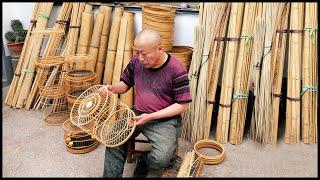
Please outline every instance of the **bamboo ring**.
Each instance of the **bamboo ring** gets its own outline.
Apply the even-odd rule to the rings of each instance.
[[[221,163],[225,158],[226,153],[225,150],[224,146],[220,143],[216,141],[207,139],[203,139],[205,140],[200,140],[195,143],[194,146],[194,150],[198,157],[199,157],[204,160],[204,163],[209,165],[213,165]],[[202,148],[212,148],[217,150],[221,153],[219,155],[215,156],[210,156],[204,155],[199,152],[199,148],[200,150]]]

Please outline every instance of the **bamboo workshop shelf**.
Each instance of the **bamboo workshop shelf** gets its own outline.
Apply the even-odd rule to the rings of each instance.
[[[108,147],[115,147],[119,146],[123,144],[130,138],[134,131],[136,126],[132,118],[134,116],[134,112],[124,104],[119,101],[115,94],[114,94],[109,91],[105,94],[101,95],[98,91],[103,85],[95,85],[83,92],[78,98],[72,108],[70,115],[70,119],[72,123],[86,132],[103,144]],[[80,99],[82,103],[77,103]]]

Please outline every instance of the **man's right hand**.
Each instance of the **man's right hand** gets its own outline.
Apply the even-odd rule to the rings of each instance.
[[[101,87],[98,91],[101,96],[106,96],[107,94],[107,90],[113,92],[111,93],[116,93],[114,92],[115,88],[113,85],[105,85]]]

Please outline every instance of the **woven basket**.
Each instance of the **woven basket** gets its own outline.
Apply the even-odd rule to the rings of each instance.
[[[183,63],[187,70],[189,70],[190,64],[192,58],[193,48],[188,46],[174,46],[170,52],[167,52],[170,54],[176,57]]]

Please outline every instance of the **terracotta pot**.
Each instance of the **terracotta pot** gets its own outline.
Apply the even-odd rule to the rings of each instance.
[[[19,42],[17,43],[7,43],[7,46],[9,50],[12,57],[19,57],[21,53],[24,43],[25,42]]]

